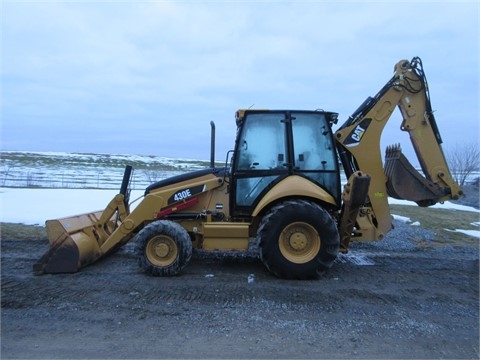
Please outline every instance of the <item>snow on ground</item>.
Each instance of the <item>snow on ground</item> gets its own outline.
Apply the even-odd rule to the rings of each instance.
[[[442,204],[438,203],[428,208],[432,208],[447,209],[464,211],[479,212],[480,214],[480,210],[473,207],[457,204],[453,202],[446,202]],[[416,202],[405,200],[400,200],[392,198],[389,198],[389,204],[417,206]]]
[[[79,189],[42,189],[20,188],[0,188],[0,221],[3,222],[45,225],[45,220],[60,218],[101,210],[103,210],[119,191],[115,190]],[[130,196],[131,201],[143,195],[143,191],[137,190],[133,190]]]
[[[420,226],[420,222],[416,221],[415,222],[410,219],[410,218],[398,215],[392,214],[393,218],[398,221],[403,223],[408,224],[412,226]]]
[[[392,215],[394,219],[403,223],[408,224],[412,224],[412,220],[410,218],[398,215],[392,214],[394,215]]]
[[[45,220],[67,217],[74,215],[96,211],[103,210],[119,191],[115,190],[79,189],[0,188],[0,222],[21,223],[29,225],[44,225]],[[467,211],[480,212],[480,210],[471,207],[460,205],[450,202],[446,202],[443,204],[437,204],[431,207],[438,208]],[[417,221],[413,221],[409,218],[393,215],[396,220],[401,221],[413,226],[420,225]],[[416,206],[415,202],[391,199],[389,203],[410,206]],[[480,231],[474,230],[464,230],[458,229],[453,231],[461,232],[471,236],[480,237]],[[131,202],[143,196],[143,190],[133,190],[130,197]],[[142,200],[140,199],[131,206],[131,210]],[[480,222],[473,225],[479,226]]]
[[[450,232],[459,232],[469,236],[476,237],[480,238],[480,231],[474,230],[467,230],[457,229],[453,230],[447,229],[443,229]]]

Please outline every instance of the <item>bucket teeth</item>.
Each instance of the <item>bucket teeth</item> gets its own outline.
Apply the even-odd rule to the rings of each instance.
[[[401,153],[401,148],[400,144],[393,144],[395,145],[391,145],[387,146],[386,151],[386,159],[391,158],[398,158]]]

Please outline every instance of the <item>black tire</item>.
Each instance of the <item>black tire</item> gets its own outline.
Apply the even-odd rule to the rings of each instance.
[[[335,222],[327,211],[315,203],[303,200],[289,200],[274,206],[261,221],[257,234],[257,241],[259,245],[260,257],[267,269],[280,278],[289,279],[316,279],[324,272],[331,267],[337,256],[339,248],[339,233]]]
[[[163,220],[159,220],[145,226],[136,236],[136,250],[139,266],[147,273],[153,276],[174,276],[180,273],[190,261],[192,254],[192,245],[190,237],[185,229],[180,225],[172,221]]]

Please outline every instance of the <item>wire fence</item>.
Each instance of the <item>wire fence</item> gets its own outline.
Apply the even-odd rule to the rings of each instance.
[[[0,186],[5,187],[32,188],[57,188],[86,189],[116,189],[120,187],[123,177],[123,169],[105,169],[100,171],[86,169],[54,170],[48,171],[28,169],[10,169],[0,171]],[[134,189],[143,189],[155,182],[167,178],[187,172],[185,171],[163,171],[142,170],[138,171],[134,171],[130,185]]]
[[[33,188],[57,188],[61,189],[65,188],[76,189],[119,189],[123,178],[124,168],[93,167],[85,166],[67,168],[63,169],[59,168],[50,168],[41,169],[29,167],[10,167],[4,166],[0,171],[0,187]],[[143,189],[155,182],[181,174],[195,170],[193,169],[169,170],[142,169],[138,170],[134,170],[130,185],[132,189]],[[478,180],[480,176],[480,172],[472,172],[468,177],[466,183],[471,183]],[[342,182],[347,181],[342,171]]]

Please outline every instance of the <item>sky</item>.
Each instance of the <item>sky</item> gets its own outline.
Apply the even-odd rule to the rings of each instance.
[[[0,3],[1,19],[1,141],[0,150],[47,151],[151,155],[197,159],[210,159],[210,120],[216,123],[216,160],[224,160],[228,150],[233,149],[236,130],[234,115],[238,108],[327,110],[338,112],[340,124],[369,96],[374,96],[392,76],[394,66],[398,61],[420,56],[429,84],[433,110],[446,147],[479,141],[479,25],[480,6],[478,1],[249,1],[18,1],[5,0]],[[385,129],[381,147],[400,142],[408,155],[410,144],[407,134],[399,130],[401,116],[397,110]]]

